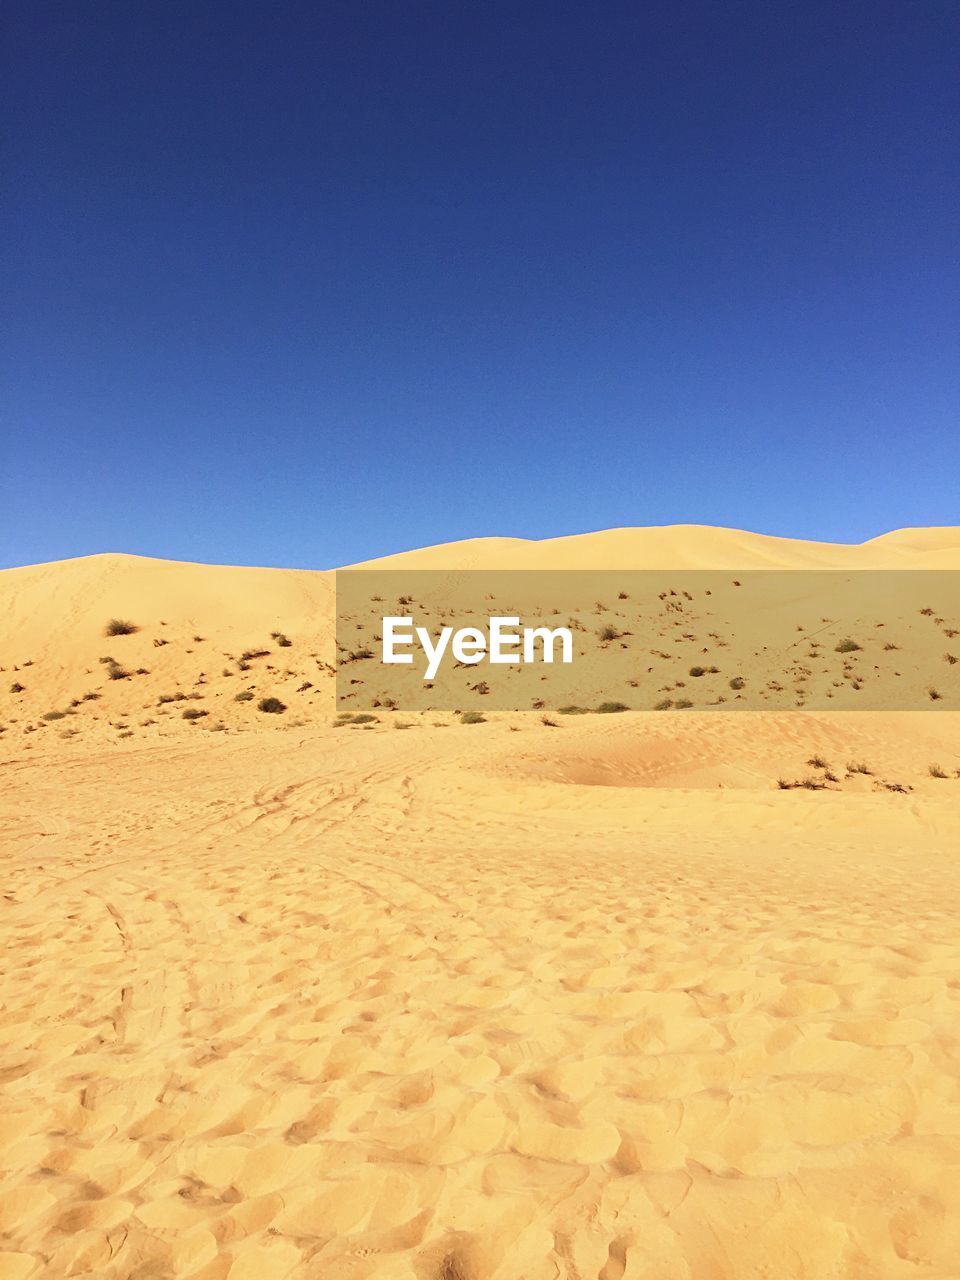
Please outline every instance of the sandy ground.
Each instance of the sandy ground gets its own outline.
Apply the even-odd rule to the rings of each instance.
[[[329,634],[315,618],[331,601],[327,576],[161,564],[116,557],[4,573],[3,679],[26,687],[2,698],[0,833],[4,859],[0,1009],[0,1279],[88,1276],[114,1280],[314,1278],[440,1280],[956,1279],[960,1274],[960,724],[958,714],[650,713],[566,718],[554,729],[528,714],[466,726],[438,716],[397,733],[388,715],[366,728],[331,727]],[[946,569],[960,562],[960,534],[913,530],[867,546],[870,558]],[[285,716],[258,716],[226,691],[243,678],[259,695],[303,683],[310,659],[319,677]],[[221,733],[175,715],[138,725],[168,688],[216,703]],[[633,559],[698,555],[702,532],[638,531]],[[220,675],[222,658],[277,630],[292,640],[240,674]],[[772,554],[771,541],[717,535],[724,564]],[[103,695],[64,723],[39,717],[89,687]],[[129,668],[151,664],[143,677],[102,679],[103,647]],[[778,788],[777,781],[823,775],[822,759],[839,780],[828,789]],[[141,631],[104,641],[105,618],[131,615]],[[828,557],[825,549],[778,543],[780,560]],[[198,689],[196,661],[216,643],[218,654]],[[623,530],[590,554],[613,555]]]

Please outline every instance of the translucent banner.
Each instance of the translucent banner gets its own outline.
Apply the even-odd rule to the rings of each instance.
[[[960,573],[944,571],[420,571],[362,569],[337,572],[337,699],[340,710],[566,711],[659,710],[960,710]]]

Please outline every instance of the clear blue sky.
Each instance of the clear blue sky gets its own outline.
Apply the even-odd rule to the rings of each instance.
[[[2,44],[2,431],[0,562],[7,565],[112,550],[205,561],[325,567],[427,543],[488,534],[541,537],[618,525],[699,522],[855,542],[901,525],[960,523],[959,9],[954,0],[728,0],[632,0],[628,3],[501,0],[232,1],[6,0]]]

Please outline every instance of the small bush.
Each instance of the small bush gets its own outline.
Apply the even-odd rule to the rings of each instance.
[[[181,691],[180,691],[167,695],[160,695],[158,698],[158,705],[166,704],[184,700],[186,699],[186,694]]]
[[[264,657],[269,655],[270,651],[266,649],[257,649],[255,650],[247,650],[242,653],[240,661],[241,663]]]
[[[26,687],[18,682],[13,682],[10,687],[10,693],[15,695],[24,692]]]
[[[872,776],[872,770],[868,765],[862,762],[848,762],[847,767],[848,774],[858,774],[868,776]]]
[[[189,721],[195,721],[210,714],[207,710],[196,708],[187,708],[182,713],[182,718]]]
[[[608,642],[620,638],[621,633],[614,627],[610,625],[605,625],[599,633],[600,642]]]
[[[929,699],[933,701],[937,701],[942,699],[942,694],[935,688],[930,688],[928,692]]]
[[[701,666],[694,666],[689,669],[689,674],[691,677],[698,678],[706,674],[706,669]]]
[[[629,710],[627,704],[615,701],[601,703],[596,709],[597,713],[604,714],[620,713]]]
[[[285,704],[276,697],[268,697],[260,700],[258,704],[258,710],[265,713],[269,713],[278,714],[283,712],[287,709]]]
[[[356,724],[365,724],[378,722],[378,717],[372,714],[363,713],[353,715],[351,723]]]
[[[848,653],[861,650],[862,646],[853,639],[847,638],[837,644],[835,651],[842,654]]]
[[[271,638],[277,643],[279,647],[291,647],[292,643],[285,634],[279,632],[271,633]]]
[[[673,705],[673,700],[669,698],[665,698],[654,704],[654,709],[659,711],[670,709]]]
[[[66,718],[66,712],[57,710],[53,710],[44,714],[42,718],[46,721],[54,721]]]
[[[139,629],[137,625],[131,622],[114,618],[107,623],[104,633],[107,637],[128,635],[136,633]]]
[[[929,766],[928,772],[931,777],[939,779],[946,779],[948,775],[939,764],[934,763]]]
[[[250,691],[243,691],[234,696],[234,702],[243,702],[252,701],[255,695]]]
[[[485,717],[481,712],[473,711],[469,711],[461,714],[461,723],[466,724],[477,724],[485,722]]]
[[[829,768],[829,764],[822,756],[814,755],[806,763],[811,767],[825,770]]]
[[[108,675],[111,680],[121,680],[130,678],[131,673],[115,662],[111,662],[108,667]]]
[[[745,687],[745,682],[744,678],[737,676],[729,681],[729,688],[736,691],[741,690]]]
[[[565,707],[558,708],[558,713],[565,715],[577,715],[588,714],[587,709],[576,705],[563,706]]]
[[[675,709],[687,709],[693,707],[693,701],[686,699],[679,699],[674,704]]]

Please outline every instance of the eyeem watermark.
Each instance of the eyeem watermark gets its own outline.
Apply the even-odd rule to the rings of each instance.
[[[336,578],[336,694],[339,710],[581,712],[606,707],[642,711],[735,710],[960,711],[960,572],[933,570],[577,570],[565,571],[360,569],[339,571]]]
[[[573,663],[573,634],[566,627],[522,626],[520,616],[491,616],[486,628],[443,626],[435,641],[427,627],[415,626],[413,616],[383,616],[382,661],[385,665],[414,665],[414,654],[406,649],[418,646],[425,661],[423,681],[434,681],[447,654],[454,662],[469,666],[486,661],[494,665],[542,663],[552,664],[559,649],[559,663]]]

